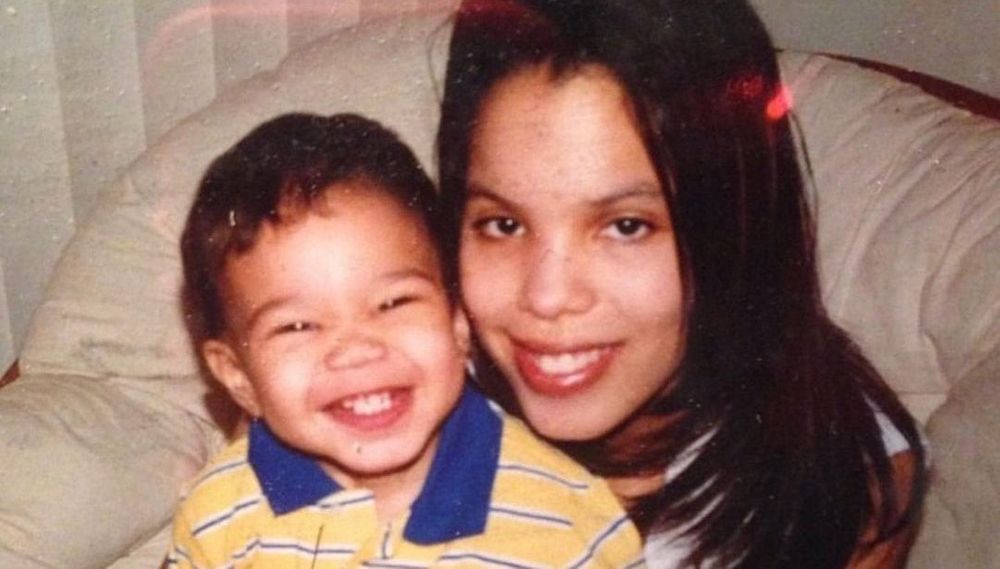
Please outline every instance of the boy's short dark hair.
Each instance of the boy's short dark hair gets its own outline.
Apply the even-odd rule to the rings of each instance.
[[[450,295],[454,280],[443,261],[439,213],[434,186],[409,148],[391,132],[374,121],[352,114],[325,116],[300,113],[279,116],[260,125],[212,162],[202,179],[181,238],[181,250],[185,280],[183,293],[189,327],[196,339],[217,338],[225,331],[225,315],[219,284],[226,258],[253,248],[263,223],[295,222],[295,217],[317,205],[331,185],[343,183],[366,183],[398,199],[425,224],[438,251],[444,283]]]

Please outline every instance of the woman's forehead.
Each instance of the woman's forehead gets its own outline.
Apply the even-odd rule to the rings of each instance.
[[[606,200],[611,195],[642,187],[659,189],[658,179],[634,120],[624,91],[612,75],[598,67],[582,68],[580,73],[555,80],[546,69],[535,66],[504,80],[483,106],[472,140],[468,181],[468,186],[498,193],[545,191],[590,201]]]

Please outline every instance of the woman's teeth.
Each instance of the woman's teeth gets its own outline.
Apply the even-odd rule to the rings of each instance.
[[[558,354],[536,354],[534,358],[537,366],[544,373],[552,375],[567,375],[577,372],[598,361],[604,353],[605,349],[601,348],[578,352]]]
[[[341,403],[341,407],[351,411],[358,415],[372,415],[384,412],[390,409],[393,404],[392,395],[388,392],[381,392],[361,395],[345,399]]]

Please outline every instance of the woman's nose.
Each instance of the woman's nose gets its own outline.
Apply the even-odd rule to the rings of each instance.
[[[325,365],[332,370],[346,369],[365,366],[384,357],[386,352],[385,344],[372,337],[355,334],[341,334],[334,338],[330,347],[325,356]]]
[[[584,267],[579,261],[580,253],[575,254],[567,248],[544,247],[532,256],[524,276],[521,290],[520,307],[538,317],[546,319],[555,319],[561,316],[586,312],[594,304],[595,296]]]

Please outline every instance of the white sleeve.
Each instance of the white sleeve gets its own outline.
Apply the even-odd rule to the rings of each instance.
[[[886,414],[879,410],[875,410],[875,417],[880,428],[882,440],[888,456],[892,456],[899,453],[910,450],[910,444],[903,435],[895,426]]]

